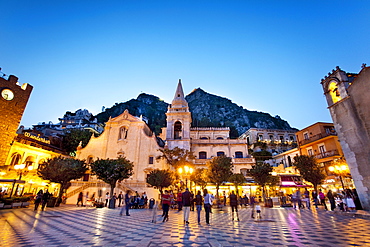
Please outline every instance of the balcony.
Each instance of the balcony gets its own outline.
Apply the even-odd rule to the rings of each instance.
[[[251,164],[255,164],[255,159],[251,157],[247,157],[245,158],[232,158],[232,163],[237,165],[240,164],[245,164],[247,163]],[[195,159],[194,162],[195,165],[206,165],[207,162],[212,160],[212,158],[208,158],[210,159]]]
[[[333,150],[329,151],[315,155],[314,157],[317,159],[321,159],[335,156],[339,156],[339,154],[338,150]]]
[[[330,136],[337,136],[337,133],[335,132],[331,133],[322,133],[315,135],[309,137],[309,139],[306,139],[299,141],[299,146],[302,146],[307,144],[324,138]]]
[[[192,139],[191,142],[191,144],[218,144],[216,145],[222,144],[226,144],[224,145],[231,144],[247,144],[247,140],[245,139],[241,140],[243,139]]]

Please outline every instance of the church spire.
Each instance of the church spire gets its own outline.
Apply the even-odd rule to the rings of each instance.
[[[179,80],[176,92],[174,98],[172,102],[172,108],[181,108],[188,107],[188,104],[184,96],[183,90],[181,82],[181,79],[179,79]]]

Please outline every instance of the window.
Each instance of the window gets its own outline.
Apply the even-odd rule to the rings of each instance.
[[[319,146],[319,150],[321,154],[324,154],[326,152],[325,147],[324,145],[319,145],[318,148]]]
[[[219,151],[218,153],[217,151],[217,156],[225,156],[225,153],[223,151]]]
[[[201,137],[200,139],[204,140],[208,140],[208,137]]]
[[[205,152],[199,152],[199,159],[207,159],[207,153]]]
[[[290,156],[288,156],[287,160],[288,158],[288,166],[291,167],[292,165],[292,161]]]
[[[258,141],[263,141],[263,135],[261,134],[259,135],[258,136]]]
[[[154,164],[154,158],[155,157],[151,156],[149,158],[149,164]]]
[[[221,140],[224,138],[222,137],[218,137],[215,139]]]
[[[307,152],[309,156],[313,156],[314,154],[312,149],[307,149]]]
[[[119,131],[119,133],[118,140],[127,139],[127,134],[128,130],[127,127],[121,127]]]
[[[248,174],[248,169],[244,168],[242,168],[241,170],[240,168],[240,173],[244,175],[245,176],[249,175]]]
[[[306,132],[302,135],[304,135],[304,139],[307,140],[309,140],[309,137],[308,132]]]
[[[176,121],[178,122],[175,122],[174,127],[174,139],[182,139],[182,123],[180,121]]]
[[[87,164],[89,164],[93,163],[93,157],[91,156],[90,155],[87,159]]]
[[[274,140],[274,139],[273,135],[269,135],[269,138],[272,143]]]
[[[235,158],[243,158],[243,153],[239,151],[235,152]]]
[[[20,154],[14,154],[12,158],[11,163],[10,162],[11,167],[15,167],[13,166],[20,164],[21,156]]]
[[[284,136],[279,136],[280,142],[283,143],[284,141]]]

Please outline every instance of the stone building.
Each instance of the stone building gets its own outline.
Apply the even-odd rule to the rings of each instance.
[[[344,155],[348,164],[358,193],[363,207],[367,210],[370,210],[370,143],[370,76],[370,68],[364,64],[359,74],[346,72],[338,67],[328,74],[321,82],[331,116],[333,120]]]
[[[33,88],[32,86],[26,83],[19,85],[17,76],[10,75],[8,79],[4,79],[3,77],[0,77],[0,92],[1,90],[0,104],[0,167],[5,165],[13,141],[17,134],[16,133],[31,93]]]
[[[267,151],[275,155],[297,147],[296,137],[295,134],[297,130],[290,130],[272,129],[254,128],[250,128],[238,138],[240,139],[246,139],[249,148],[256,152],[263,150]]]

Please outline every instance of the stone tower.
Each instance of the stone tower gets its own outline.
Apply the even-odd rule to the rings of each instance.
[[[175,146],[183,149],[190,150],[190,128],[192,120],[187,101],[185,99],[181,82],[181,78],[178,83],[178,84],[174,98],[171,105],[169,105],[168,110],[166,114],[167,118],[166,139],[168,148],[172,150]]]
[[[32,86],[25,83],[21,86],[18,83],[18,79],[16,76],[10,75],[8,81],[0,76],[0,90],[1,94],[0,99],[0,166],[4,166],[11,146],[14,139],[22,117],[24,111],[33,88]]]
[[[362,205],[365,210],[370,210],[370,143],[370,86],[370,67],[363,66],[361,72],[357,74],[345,72],[338,67],[326,76],[321,82],[328,105],[329,110],[335,126],[341,146],[353,179]]]

